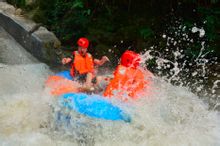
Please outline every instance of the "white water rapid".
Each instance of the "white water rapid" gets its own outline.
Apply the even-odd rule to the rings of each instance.
[[[219,112],[212,110],[208,110],[208,105],[201,100],[201,99],[186,88],[174,86],[158,77],[153,80],[152,89],[152,94],[143,96],[141,101],[137,101],[129,108],[125,108],[132,117],[131,123],[107,121],[88,118],[72,112],[71,127],[66,127],[64,123],[56,123],[55,116],[56,106],[50,106],[56,104],[56,98],[48,95],[44,90],[44,83],[48,75],[52,74],[48,66],[38,61],[28,53],[11,37],[0,27],[0,146],[56,146],[91,145],[99,146],[103,145],[108,146],[116,145],[160,146],[220,146],[220,120]]]

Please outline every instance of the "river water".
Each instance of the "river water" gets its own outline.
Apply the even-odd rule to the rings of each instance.
[[[131,123],[106,121],[102,120],[92,119],[83,116],[76,113],[71,113],[73,118],[69,127],[65,123],[57,123],[56,118],[56,111],[60,109],[56,104],[56,97],[52,97],[44,90],[44,83],[48,75],[52,74],[48,66],[34,58],[10,37],[1,27],[0,30],[0,120],[0,146],[55,146],[90,145],[121,145],[178,146],[220,146],[220,117],[219,112],[212,110],[208,110],[208,104],[202,101],[198,96],[194,94],[187,88],[174,86],[158,77],[154,77],[150,94],[141,95],[143,100],[133,103],[129,106],[124,106],[119,103],[115,103],[123,108],[131,115],[132,119]]]

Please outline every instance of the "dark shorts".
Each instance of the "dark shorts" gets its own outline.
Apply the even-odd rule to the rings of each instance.
[[[75,80],[81,83],[85,83],[86,81],[87,73],[85,74],[80,74],[75,77]],[[92,80],[92,83],[95,84],[97,83],[97,80],[95,76]]]

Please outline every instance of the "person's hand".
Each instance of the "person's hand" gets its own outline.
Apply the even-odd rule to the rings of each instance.
[[[66,64],[70,62],[71,62],[72,59],[70,58],[63,58],[62,60],[62,64]]]
[[[110,62],[109,58],[107,56],[103,56],[102,59],[103,62],[109,61]]]

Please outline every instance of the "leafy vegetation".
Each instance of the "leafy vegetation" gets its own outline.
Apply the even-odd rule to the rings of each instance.
[[[26,1],[24,0],[7,0],[7,2],[16,6],[17,7],[25,7],[26,5]]]
[[[18,7],[24,8],[29,16],[37,22],[40,22],[47,26],[47,28],[54,32],[66,48],[70,48],[75,45],[76,40],[81,36],[87,36],[91,41],[91,52],[98,56],[108,53],[113,57],[118,56],[127,49],[136,50],[138,53],[153,46],[158,46],[153,48],[163,52],[168,46],[166,41],[161,37],[164,33],[177,39],[183,39],[183,36],[179,35],[175,35],[176,27],[185,26],[184,32],[180,34],[187,32],[194,41],[192,44],[184,40],[178,44],[190,58],[199,53],[199,49],[201,48],[200,41],[205,41],[207,50],[208,51],[213,51],[220,57],[220,51],[218,50],[220,47],[220,13],[219,0],[204,1],[186,0],[177,1],[171,0],[135,0],[137,1],[131,0],[79,0],[37,0],[30,4],[27,3],[28,0],[7,0],[11,3]],[[190,31],[194,26],[205,29],[205,37],[201,39]],[[96,51],[92,49],[96,47]]]

